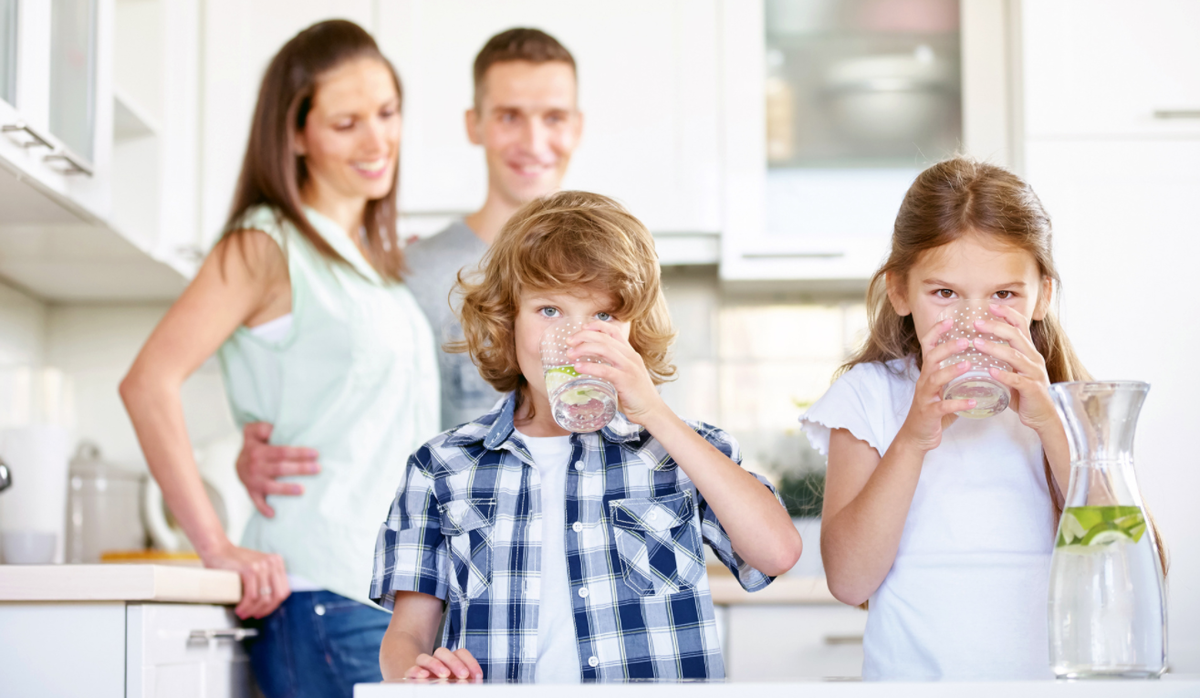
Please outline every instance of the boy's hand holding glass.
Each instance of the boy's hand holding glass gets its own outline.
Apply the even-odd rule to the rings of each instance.
[[[570,340],[588,324],[586,320],[567,317],[547,328],[541,338],[540,349],[546,392],[553,420],[562,428],[576,433],[589,433],[601,429],[611,421],[618,409],[617,389],[608,381],[578,370],[577,366],[603,363],[603,359],[590,355],[572,354]]]
[[[615,386],[623,415],[632,422],[645,426],[645,420],[665,405],[646,368],[644,360],[634,349],[626,336],[627,326],[621,323],[596,321],[589,324],[567,341],[570,346],[568,356],[577,361],[575,368],[581,374],[590,375],[608,382]],[[601,362],[578,362],[580,357],[597,357]]]
[[[990,368],[989,373],[992,378],[1012,390],[1012,405],[1024,425],[1043,435],[1048,431],[1056,435],[1062,433],[1062,427],[1049,393],[1050,382],[1045,360],[1036,347],[1030,332],[1030,321],[1014,308],[993,303],[989,308],[993,317],[977,320],[975,324],[978,331],[998,338],[999,343],[982,338],[975,340],[974,345],[979,351],[1002,362],[1011,368],[1006,371]]]

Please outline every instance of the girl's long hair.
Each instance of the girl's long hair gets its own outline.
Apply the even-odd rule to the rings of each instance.
[[[305,160],[292,149],[296,133],[303,130],[316,93],[316,84],[322,74],[348,61],[365,57],[377,60],[389,70],[402,103],[402,86],[398,76],[369,33],[354,23],[343,20],[329,20],[312,25],[288,41],[272,59],[262,81],[245,156],[223,237],[234,235],[242,229],[242,219],[250,208],[264,204],[270,206],[280,218],[292,224],[317,251],[327,258],[340,262],[346,262],[322,237],[305,217],[300,193],[309,178]],[[398,169],[391,187],[385,197],[367,202],[363,217],[368,262],[386,279],[399,280],[404,266],[403,254],[397,238],[397,194],[399,175]]]
[[[963,157],[954,157],[926,169],[914,181],[901,204],[894,227],[889,257],[870,281],[866,300],[869,332],[865,344],[839,369],[838,376],[860,363],[884,362],[911,357],[921,366],[921,346],[911,315],[901,316],[895,311],[888,297],[888,278],[901,289],[906,285],[907,275],[924,253],[971,234],[1027,251],[1034,258],[1042,278],[1052,279],[1056,288],[1062,284],[1052,258],[1052,222],[1032,188],[1021,178],[1002,168]],[[1035,347],[1044,358],[1050,383],[1091,380],[1045,297],[1038,302],[1047,304],[1044,319],[1031,321],[1030,332]],[[1057,519],[1061,516],[1065,492],[1057,492],[1048,460],[1044,458],[1045,475]],[[1166,553],[1155,531],[1165,571],[1167,563]]]

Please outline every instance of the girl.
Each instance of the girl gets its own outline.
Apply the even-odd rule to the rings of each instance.
[[[227,229],[196,277],[150,337],[120,388],[148,463],[171,508],[206,566],[239,572],[245,595],[235,610],[242,619],[258,618],[259,637],[248,646],[258,685],[267,696],[351,696],[353,683],[381,680],[377,655],[390,615],[366,604],[378,512],[385,509],[408,454],[435,431],[439,409],[433,339],[428,325],[399,276],[404,263],[395,231],[401,93],[399,79],[368,33],[348,21],[328,21],[303,30],[280,50],[266,70]],[[227,538],[203,490],[188,439],[180,397],[180,384],[214,352],[218,352],[234,417],[240,425],[269,421],[275,441],[319,450],[322,468],[305,482],[303,495],[277,502],[273,518],[252,518],[240,545]]]
[[[957,157],[935,165],[918,176],[901,205],[895,225],[890,256],[871,281],[868,292],[869,336],[863,348],[844,365],[840,379],[800,420],[814,446],[829,456],[821,544],[829,588],[840,601],[855,605],[871,602],[864,640],[864,679],[1025,679],[1049,677],[1046,606],[1050,561],[1061,498],[1069,479],[1069,446],[1047,390],[1052,382],[1089,379],[1049,308],[1058,276],[1051,258],[1051,222],[1031,187],[1009,171]],[[959,419],[954,413],[975,408],[974,400],[941,400],[941,388],[971,367],[967,361],[941,369],[941,362],[966,349],[972,340],[938,342],[953,321],[937,321],[942,308],[957,299],[989,299],[991,317],[976,322],[977,330],[995,335],[1008,344],[974,340],[977,350],[1012,365],[1011,373],[990,368],[991,375],[1011,390],[1010,409],[989,419]]]

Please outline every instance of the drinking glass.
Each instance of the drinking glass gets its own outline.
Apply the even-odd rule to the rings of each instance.
[[[581,433],[593,432],[602,428],[612,420],[618,409],[617,389],[609,382],[596,377],[578,373],[573,366],[581,362],[607,363],[594,356],[584,356],[574,359],[567,357],[569,347],[567,340],[582,330],[589,321],[575,318],[568,318],[551,326],[544,332],[541,343],[541,352],[546,388],[553,418],[558,425],[569,431]]]
[[[953,326],[939,338],[938,345],[964,338],[971,342],[965,350],[953,355],[941,363],[942,369],[968,360],[972,364],[967,372],[951,380],[943,389],[942,398],[946,400],[972,399],[976,401],[976,408],[957,412],[961,416],[971,418],[986,418],[1003,412],[1010,403],[1010,389],[990,376],[989,369],[994,368],[1004,371],[1012,371],[1011,365],[978,350],[973,343],[976,339],[1007,345],[1006,341],[992,334],[979,332],[975,327],[976,320],[998,319],[989,310],[990,300],[961,299],[946,307],[938,318],[938,322],[953,318]]]

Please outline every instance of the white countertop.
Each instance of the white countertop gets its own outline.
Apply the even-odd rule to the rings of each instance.
[[[608,698],[614,694],[630,698],[728,698],[744,690],[752,692],[756,698],[951,698],[1010,698],[1015,695],[1024,698],[1131,698],[1195,698],[1200,695],[1200,675],[1168,675],[1157,681],[1110,680],[1073,682],[1044,681],[998,682],[905,682],[803,681],[782,683],[690,682],[667,683],[653,682],[636,682],[624,684],[596,683],[575,686],[524,684],[444,684],[439,682],[362,684],[354,686],[354,698],[559,698],[568,690],[574,698]]]
[[[95,601],[149,601],[182,603],[235,604],[241,599],[241,584],[239,575],[231,571],[203,569],[198,567],[142,564],[48,565],[11,565],[0,565],[0,602]]]

